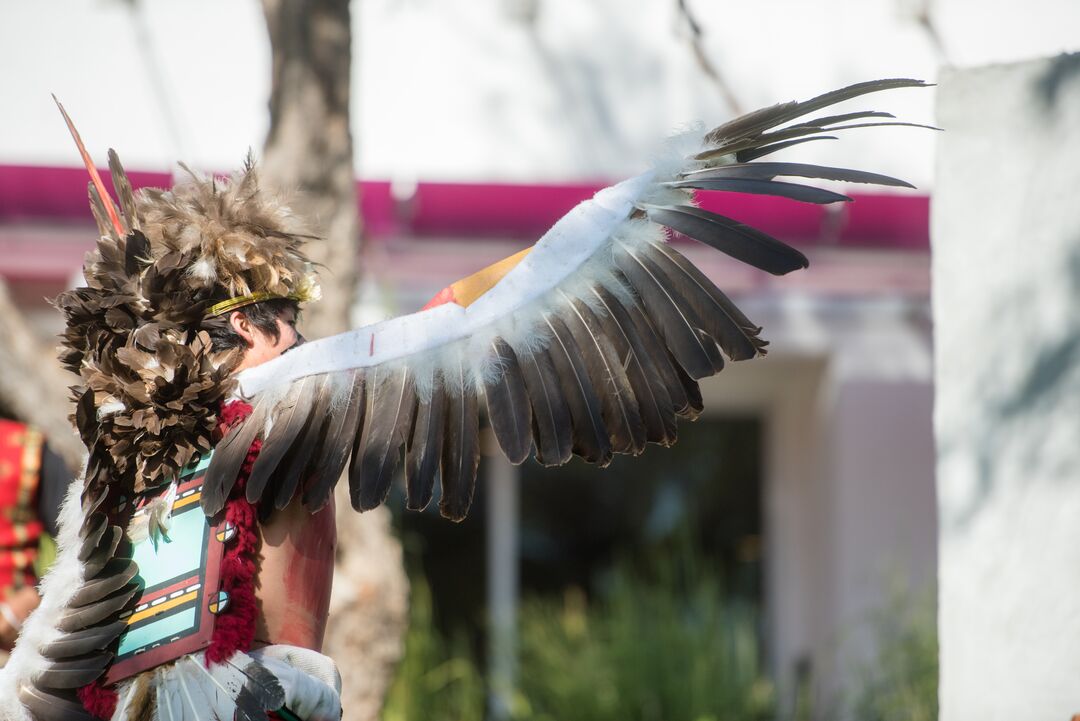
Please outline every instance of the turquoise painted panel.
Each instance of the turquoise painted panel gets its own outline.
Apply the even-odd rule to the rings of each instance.
[[[161,618],[136,629],[129,630],[121,639],[118,650],[118,656],[122,657],[136,650],[154,645],[185,632],[194,627],[196,620],[195,613],[197,608],[193,605],[180,611],[168,614]]]
[[[146,588],[152,588],[170,580],[176,580],[196,573],[200,569],[205,545],[205,534],[209,528],[207,520],[200,507],[196,505],[172,517],[172,527],[169,533],[170,541],[160,540],[156,550],[149,538],[136,545],[134,549],[134,558]]]

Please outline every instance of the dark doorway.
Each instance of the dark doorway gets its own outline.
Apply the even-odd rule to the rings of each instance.
[[[520,466],[520,551],[521,597],[561,593],[575,587],[590,595],[602,592],[616,564],[645,564],[660,555],[683,553],[687,547],[720,574],[726,593],[760,608],[762,599],[762,533],[763,423],[755,416],[714,417],[680,425],[678,445],[668,449],[650,446],[640,458],[618,457],[604,470],[576,459],[563,468],[543,468],[531,460]],[[485,619],[485,476],[482,462],[475,504],[467,520],[456,525],[438,517],[436,498],[424,513],[401,512],[402,502],[392,503],[412,572],[423,573],[431,589],[434,622],[446,635],[466,632],[478,654],[483,654]]]

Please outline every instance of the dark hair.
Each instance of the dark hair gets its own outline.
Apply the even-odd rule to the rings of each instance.
[[[290,308],[299,316],[299,305],[297,301],[285,298],[277,298],[241,307],[232,312],[240,312],[259,330],[270,337],[276,342],[280,337],[276,320]],[[246,349],[247,344],[243,337],[236,333],[228,321],[231,311],[203,324],[210,336],[215,351],[225,351],[235,348]]]

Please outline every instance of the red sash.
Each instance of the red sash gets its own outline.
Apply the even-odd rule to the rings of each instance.
[[[14,590],[36,583],[33,567],[42,530],[37,510],[37,497],[41,466],[43,438],[41,431],[18,422],[0,419],[0,600]]]

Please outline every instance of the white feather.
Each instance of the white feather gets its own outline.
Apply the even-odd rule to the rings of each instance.
[[[129,721],[130,716],[129,711],[129,707],[140,685],[141,680],[138,676],[119,683],[117,687],[118,696],[119,700],[117,704],[116,710],[113,715],[112,721]]]
[[[194,262],[187,271],[188,275],[209,285],[217,281],[217,275],[216,266],[212,258],[203,256]]]

